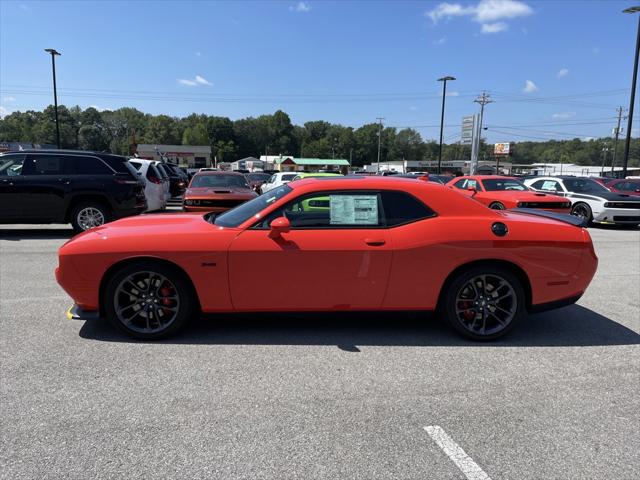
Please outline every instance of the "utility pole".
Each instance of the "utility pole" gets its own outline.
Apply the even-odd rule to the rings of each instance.
[[[609,148],[608,144],[607,145],[606,142],[602,148],[603,160],[602,158],[601,177],[604,177],[604,170],[606,163],[606,159]]]
[[[620,105],[617,110],[618,114],[617,126],[615,130],[615,140],[612,160],[611,165],[611,171],[613,175],[616,160],[618,143],[620,131],[620,126],[623,115],[624,108]]]
[[[441,112],[440,131],[439,146],[437,174],[441,173],[442,150],[443,136],[443,129],[445,108],[446,88],[447,81],[452,81],[457,79],[452,76],[446,76],[441,78],[436,81],[443,81],[442,106]]]
[[[377,171],[379,174],[380,168],[380,164],[381,144],[382,120],[384,120],[384,117],[377,117],[378,122],[379,120],[378,140],[377,161]]]
[[[628,120],[623,159],[622,172],[622,178],[626,178],[629,155],[634,108],[636,84],[637,80],[638,66],[640,55],[640,15],[638,19],[637,35],[634,59],[634,64],[633,71]],[[640,6],[634,6],[624,10],[623,13],[632,14],[640,12]]]
[[[57,92],[56,79],[55,60],[55,56],[60,56],[61,54],[54,49],[49,48],[44,50],[51,55],[52,63],[53,82],[54,98],[54,108],[55,116],[56,132],[57,148],[60,149],[60,135],[59,126],[58,111]]]
[[[479,97],[474,100],[474,102],[480,104],[481,107],[479,119],[478,134],[475,140],[476,142],[476,147],[475,152],[476,156],[475,163],[473,158],[471,163],[477,167],[477,158],[481,144],[482,129],[483,121],[483,114],[485,105],[493,102],[488,94],[484,90]],[[473,172],[474,175],[477,172]]]

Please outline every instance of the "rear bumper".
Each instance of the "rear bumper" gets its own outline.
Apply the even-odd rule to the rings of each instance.
[[[550,302],[534,305],[529,308],[529,313],[539,313],[547,311],[564,307],[576,303],[582,296],[584,292],[579,293],[579,294],[566,298]]]

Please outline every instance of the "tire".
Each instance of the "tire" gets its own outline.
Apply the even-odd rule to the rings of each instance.
[[[483,266],[477,266],[464,271],[457,275],[447,286],[442,299],[441,310],[450,325],[461,334],[470,339],[482,341],[494,340],[507,334],[525,316],[525,297],[523,287],[519,279],[507,269],[499,267]]]
[[[185,327],[193,313],[196,300],[191,284],[182,272],[161,263],[150,261],[140,261],[128,265],[119,270],[108,280],[103,299],[104,310],[109,320],[116,328],[130,336],[144,340],[154,340],[172,336]]]
[[[104,205],[106,204],[96,201],[85,201],[79,203],[72,208],[70,218],[73,229],[77,232],[82,232],[94,227],[103,225],[111,220],[110,210]]]
[[[491,209],[500,210],[505,210],[505,205],[500,202],[494,202],[489,205],[490,210]]]
[[[588,225],[592,223],[593,219],[591,207],[587,204],[582,202],[577,202],[579,203],[574,204],[571,210],[571,215],[576,216],[582,218],[586,221]]]

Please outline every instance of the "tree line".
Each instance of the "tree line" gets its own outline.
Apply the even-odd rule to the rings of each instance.
[[[61,104],[58,108],[61,148],[106,151],[123,155],[132,154],[132,143],[184,145],[210,145],[218,161],[232,161],[249,156],[258,157],[264,154],[324,158],[342,158],[350,160],[353,166],[360,166],[377,161],[379,124],[371,123],[354,128],[319,120],[306,122],[302,126],[292,124],[289,115],[280,110],[272,114],[245,118],[233,121],[226,117],[194,114],[181,118],[164,115],[150,115],[130,107],[100,111],[94,108],[67,107]],[[613,149],[613,140],[609,138],[583,140],[577,138],[570,140],[527,141],[516,143],[511,161],[522,164],[563,162],[584,165],[601,165],[604,159],[610,165]],[[16,111],[0,119],[0,142],[56,144],[55,114],[53,105],[41,111]],[[433,139],[423,139],[419,132],[411,128],[384,127],[381,132],[380,145],[380,157],[383,162],[395,160],[433,160],[438,158],[438,142]],[[453,143],[443,145],[443,160],[469,159],[470,147]],[[630,152],[630,165],[640,165],[640,140],[634,138]],[[493,146],[482,141],[480,159],[492,159]],[[616,156],[620,165],[624,145],[621,139]]]

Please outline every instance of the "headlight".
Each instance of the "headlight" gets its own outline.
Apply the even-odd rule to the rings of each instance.
[[[570,208],[572,204],[570,203],[572,202],[568,202],[565,204],[565,208]]]
[[[193,202],[190,200],[186,200],[184,201],[185,205],[192,205]]]
[[[516,206],[517,208],[521,208],[522,206],[522,202],[517,202]]]
[[[611,203],[607,202],[605,202],[604,205],[604,207],[611,207]]]

